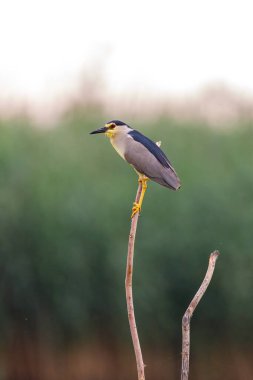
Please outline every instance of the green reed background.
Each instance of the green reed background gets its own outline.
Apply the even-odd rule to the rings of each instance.
[[[101,126],[107,120],[101,115],[80,114],[68,115],[53,129],[40,129],[23,119],[0,123],[0,159],[0,326],[2,347],[9,342],[11,329],[25,330],[28,335],[46,332],[51,339],[61,346],[69,342],[87,341],[100,334],[120,345],[130,341],[124,291],[124,280],[131,207],[137,188],[137,175],[116,153],[103,136],[90,136],[88,132]],[[221,253],[212,282],[194,317],[194,341],[199,347],[228,338],[236,343],[252,345],[253,309],[252,295],[253,275],[253,126],[245,123],[232,129],[213,129],[205,125],[161,119],[151,123],[135,121],[133,126],[155,140],[162,140],[162,147],[172,162],[182,181],[182,188],[175,193],[154,183],[149,183],[138,228],[135,254],[134,287],[136,315],[141,340],[146,347],[153,344],[181,346],[181,316],[203,278],[207,265],[209,253],[218,248]]]

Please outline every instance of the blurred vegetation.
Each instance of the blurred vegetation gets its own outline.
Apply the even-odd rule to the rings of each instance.
[[[88,132],[101,126],[106,121],[101,115],[94,117],[80,113],[67,117],[56,128],[48,130],[36,128],[24,120],[1,122],[0,157],[0,282],[1,286],[0,323],[2,339],[7,339],[14,326],[32,333],[39,330],[46,331],[60,342],[85,339],[98,333],[120,342],[130,342],[125,300],[124,285],[125,268],[131,208],[137,188],[137,175],[117,154],[103,136],[90,136]],[[175,193],[154,183],[149,184],[139,223],[135,254],[134,286],[136,314],[141,340],[147,344],[181,344],[181,317],[205,273],[210,252],[218,248],[221,253],[213,280],[194,318],[194,337],[205,342],[229,336],[238,341],[253,343],[253,336],[247,333],[253,328],[252,278],[253,260],[252,250],[253,238],[253,170],[253,127],[245,124],[231,130],[220,131],[191,123],[180,124],[169,120],[162,119],[152,123],[136,122],[134,126],[155,140],[162,140],[162,148],[167,153],[182,180],[182,189]]]

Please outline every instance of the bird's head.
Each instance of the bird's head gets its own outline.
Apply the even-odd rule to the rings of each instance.
[[[132,130],[127,124],[121,121],[117,120],[113,120],[111,121],[106,123],[105,126],[94,131],[90,132],[90,134],[94,134],[103,133],[108,137],[111,138],[117,135],[118,134],[125,134]]]

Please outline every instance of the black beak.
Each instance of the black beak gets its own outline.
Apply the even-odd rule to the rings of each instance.
[[[103,128],[100,128],[89,133],[92,134],[105,133],[107,129],[106,127],[101,127]]]

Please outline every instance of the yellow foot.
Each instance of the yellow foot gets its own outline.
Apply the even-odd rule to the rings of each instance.
[[[133,216],[137,213],[141,211],[141,205],[138,203],[134,202],[133,205],[132,211],[131,218],[133,218]]]

